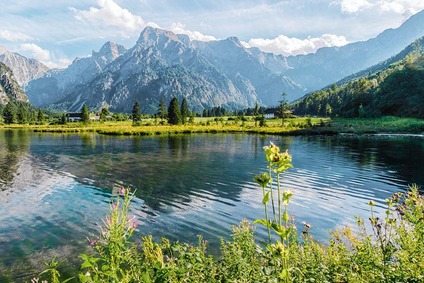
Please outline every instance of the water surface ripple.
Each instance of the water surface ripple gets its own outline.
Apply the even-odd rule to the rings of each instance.
[[[324,242],[328,237],[328,230],[354,224],[354,214],[367,218],[368,212],[367,201],[373,198],[377,203],[377,208],[382,211],[385,199],[397,191],[404,191],[410,183],[424,184],[424,139],[417,137],[366,136],[312,137],[288,137],[232,134],[222,135],[207,134],[158,137],[111,137],[94,134],[42,134],[23,131],[0,131],[0,270],[42,269],[40,263],[55,255],[69,258],[70,266],[76,259],[75,255],[87,249],[87,238],[97,237],[102,217],[106,214],[114,192],[123,186],[137,189],[131,212],[139,224],[135,238],[152,233],[157,240],[162,236],[185,242],[195,242],[198,234],[202,234],[210,243],[212,252],[217,252],[220,237],[228,238],[232,227],[245,218],[251,221],[263,217],[262,192],[252,180],[254,176],[267,170],[262,147],[271,141],[292,153],[294,168],[283,175],[282,185],[295,193],[289,210],[298,224],[303,221],[311,222],[313,235]],[[258,226],[257,233],[260,240],[266,239],[266,231]]]

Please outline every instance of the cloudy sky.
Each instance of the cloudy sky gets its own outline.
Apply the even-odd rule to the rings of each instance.
[[[141,31],[146,25],[150,25],[189,35],[193,40],[215,40],[236,36],[247,46],[256,46],[265,51],[288,55],[303,54],[313,52],[324,46],[339,46],[352,42],[364,40],[374,37],[387,28],[396,28],[412,15],[424,9],[424,0],[78,0],[20,0],[16,1],[0,0],[0,44],[10,50],[39,60],[51,67],[63,67],[71,63],[75,57],[84,57],[90,55],[92,50],[97,50],[107,41],[117,42],[129,48],[134,45]]]

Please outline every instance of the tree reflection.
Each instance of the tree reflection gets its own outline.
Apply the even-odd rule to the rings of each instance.
[[[0,133],[0,190],[7,190],[8,186],[12,184],[15,177],[20,166],[21,161],[28,152],[29,147],[30,139],[26,131],[16,130],[1,130]]]

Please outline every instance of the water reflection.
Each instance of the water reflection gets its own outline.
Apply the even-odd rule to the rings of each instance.
[[[262,217],[261,192],[252,181],[254,176],[267,170],[262,147],[272,141],[284,149],[288,148],[293,157],[294,169],[283,176],[283,186],[294,190],[293,202],[290,209],[299,223],[304,220],[313,224],[312,232],[317,239],[327,239],[327,230],[341,225],[354,223],[354,214],[367,218],[368,199],[377,200],[377,208],[381,209],[385,198],[395,191],[404,190],[409,183],[424,184],[422,161],[424,156],[423,139],[378,137],[286,137],[259,135],[218,135],[214,134],[155,137],[111,137],[89,133],[81,135],[71,134],[44,134],[16,131],[0,131],[0,183],[4,192],[0,192],[0,272],[4,266],[9,270],[21,264],[30,266],[35,263],[28,263],[34,253],[41,251],[48,256],[55,253],[71,257],[86,248],[85,237],[90,234],[95,235],[98,228],[97,224],[107,211],[112,191],[122,186],[138,189],[131,213],[136,216],[140,225],[136,236],[153,234],[158,238],[164,235],[174,240],[195,241],[198,233],[204,234],[214,249],[218,246],[219,238],[230,234],[231,225],[237,224],[244,218],[251,220]],[[258,227],[258,238],[266,238],[266,231]]]
[[[0,191],[5,190],[10,186],[13,181],[16,174],[20,174],[18,172],[20,165],[21,160],[25,157],[28,151],[30,139],[29,135],[25,131],[6,130],[4,131],[0,131]]]

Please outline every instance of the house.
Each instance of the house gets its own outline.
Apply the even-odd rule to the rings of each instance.
[[[275,118],[275,109],[271,108],[267,109],[266,109],[264,113],[264,118],[267,119],[271,119]]]
[[[66,117],[68,122],[77,122],[82,120],[82,113],[66,113]]]

